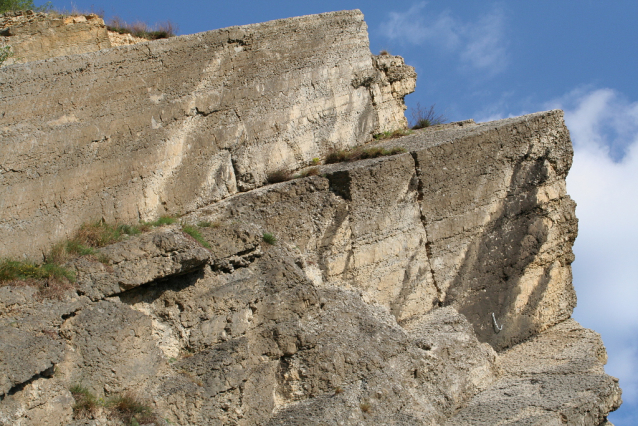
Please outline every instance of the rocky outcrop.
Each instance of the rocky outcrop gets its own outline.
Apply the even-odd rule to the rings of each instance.
[[[599,336],[569,319],[575,298],[569,277],[574,205],[564,191],[564,177],[571,160],[570,143],[559,110],[496,122],[427,129],[384,145],[405,147],[407,153],[357,162],[321,166],[321,174],[252,190],[202,208],[182,218],[185,223],[204,223],[199,231],[212,248],[203,249],[172,225],[101,249],[107,265],[85,257],[72,262],[78,273],[78,290],[65,301],[34,300],[24,295],[28,288],[5,287],[1,293],[2,325],[10,321],[19,341],[37,337],[50,343],[45,361],[19,377],[9,375],[13,366],[4,366],[9,390],[0,405],[0,424],[32,424],[29,419],[49,419],[47,424],[73,424],[71,386],[79,383],[101,398],[134,392],[166,420],[180,425],[433,424],[465,425],[548,424],[599,425],[621,403],[617,380],[603,373],[606,356]],[[505,255],[495,250],[480,254],[493,268],[476,267],[473,246],[485,246],[485,238],[515,243],[542,234],[535,247],[514,262],[498,262]],[[526,277],[540,266],[565,269],[537,282]],[[449,201],[450,217],[435,219],[445,205],[443,194],[458,194]],[[471,175],[458,186],[447,172]],[[261,236],[268,231],[279,239],[276,245],[267,244]],[[516,309],[519,295],[527,295],[526,310]],[[55,306],[46,311],[59,313],[42,316],[43,304]],[[46,376],[39,371],[53,366],[54,374]],[[438,277],[446,264],[447,283]],[[42,405],[42,397],[57,402]]]
[[[269,173],[282,168],[297,169],[335,148],[347,148],[366,142],[376,133],[405,126],[403,97],[414,89],[416,74],[400,57],[374,58],[370,53],[366,25],[360,11],[345,11],[236,27],[15,66],[0,68],[0,199],[0,256],[21,252],[37,258],[55,242],[75,231],[82,222],[103,218],[108,221],[149,219],[163,213],[186,213],[210,203],[264,184]]]
[[[0,44],[4,46],[11,46],[13,56],[6,61],[4,65],[18,64],[81,53],[92,52],[111,47],[107,30],[103,20],[96,14],[80,15],[67,15],[49,14],[42,12],[29,11],[6,12],[0,15]]]
[[[572,245],[577,232],[574,204],[564,188],[573,153],[561,110],[478,124],[470,120],[420,130],[402,138],[366,146],[394,151],[396,155],[320,166],[307,176],[267,186],[269,171],[303,169],[330,149],[363,145],[375,132],[405,125],[402,98],[414,88],[414,71],[398,57],[370,55],[361,14],[355,10],[233,28],[1,69],[0,91],[8,101],[0,105],[1,144],[0,173],[0,256],[35,255],[91,218],[138,220],[162,212],[181,211],[181,223],[152,229],[66,263],[78,278],[75,287],[57,298],[45,298],[27,283],[13,282],[0,289],[0,425],[123,425],[123,420],[109,412],[108,402],[123,394],[135,398],[156,414],[153,424],[202,425],[607,425],[606,415],[621,404],[618,381],[604,373],[606,354],[599,336],[569,318],[577,300],[571,283]],[[95,397],[95,410],[80,412],[78,386]],[[17,113],[40,95],[34,120]],[[92,83],[109,77],[109,96]],[[96,90],[76,91],[64,103],[71,83]],[[197,240],[182,232],[186,225],[199,232]]]
[[[576,234],[575,205],[566,193],[564,179],[571,163],[572,147],[560,110],[482,124],[467,123],[419,132],[386,146],[397,145],[410,151],[400,155],[321,167],[321,177],[270,186],[235,196],[201,209],[185,218],[189,221],[216,221],[230,218],[258,223],[265,229],[276,229],[280,237],[293,242],[307,260],[308,275],[319,285],[326,284],[362,290],[367,301],[386,306],[400,322],[443,305],[452,305],[471,321],[480,340],[491,343],[496,349],[505,348],[570,317],[576,301],[571,282],[572,245]],[[493,317],[504,328],[496,334]]]

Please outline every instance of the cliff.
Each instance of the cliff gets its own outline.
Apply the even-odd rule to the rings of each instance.
[[[163,213],[185,213],[238,192],[264,185],[268,173],[281,168],[295,169],[310,163],[314,157],[324,157],[329,150],[351,147],[368,141],[373,134],[405,125],[403,97],[414,89],[416,74],[398,57],[376,60],[370,54],[365,23],[360,13],[341,12],[220,30],[72,56],[0,68],[0,199],[0,227],[4,233],[0,256],[21,252],[37,258],[54,242],[69,236],[82,223],[99,217],[111,221],[146,220]],[[68,182],[82,182],[81,187]]]
[[[94,52],[111,46],[107,29],[102,19],[95,14],[85,15],[66,16],[29,11],[17,11],[0,14],[0,45],[5,46],[11,46],[13,56],[6,61],[7,64],[28,62],[47,59],[60,56],[90,52]]]
[[[135,221],[180,212],[179,224],[157,227],[68,262],[78,282],[58,298],[44,298],[33,286],[13,282],[0,289],[0,425],[74,425],[123,424],[105,401],[127,394],[146,402],[148,424],[211,425],[386,425],[604,425],[608,413],[621,405],[617,380],[605,374],[606,353],[599,336],[569,318],[576,303],[570,267],[578,224],[564,182],[572,161],[571,141],[560,110],[486,123],[461,122],[427,128],[388,142],[371,142],[373,134],[405,126],[403,97],[414,88],[415,72],[399,57],[370,55],[362,13],[350,11],[287,19],[0,68],[1,190],[2,256],[38,256],[88,220]],[[321,164],[331,150],[365,145],[394,155],[333,164]],[[266,176],[281,169],[300,171],[297,179],[269,185]],[[199,242],[182,232],[184,225],[199,230]],[[35,103],[34,116],[23,113]],[[82,402],[94,397],[92,408]]]

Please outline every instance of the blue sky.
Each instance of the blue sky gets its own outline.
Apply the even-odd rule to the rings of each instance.
[[[107,20],[116,15],[126,21],[142,20],[150,24],[170,20],[179,26],[179,35],[294,16],[346,9],[361,9],[367,18],[372,53],[384,50],[403,56],[418,72],[417,91],[405,99],[408,107],[436,105],[436,109],[452,121],[470,118],[484,121],[554,108],[563,108],[575,149],[574,164],[568,180],[568,191],[578,204],[579,236],[575,245],[574,282],[579,300],[574,316],[584,325],[601,333],[609,354],[608,373],[620,378],[625,404],[609,418],[618,426],[638,425],[638,216],[638,24],[638,2],[631,0],[604,2],[590,0],[568,1],[545,0],[506,2],[454,0],[440,1],[313,1],[255,0],[173,2],[157,0],[54,1],[55,8],[103,11]]]

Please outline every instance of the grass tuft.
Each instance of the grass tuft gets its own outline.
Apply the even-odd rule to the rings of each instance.
[[[85,388],[80,385],[75,385],[69,389],[75,401],[75,402],[72,408],[73,410],[74,419],[78,420],[81,419],[88,419],[94,417],[99,406],[97,398],[86,388]]]
[[[388,131],[374,135],[374,139],[377,140],[381,140],[392,139],[408,135],[412,133],[411,130],[407,129],[397,129],[393,131]]]
[[[183,225],[182,226],[182,231],[189,235],[202,245],[204,247],[210,249],[211,247],[210,245],[203,237],[196,226],[185,224]]]
[[[436,125],[442,124],[448,121],[444,115],[435,113],[435,105],[431,105],[429,109],[425,109],[421,107],[420,103],[417,103],[417,107],[411,111],[412,120],[412,124],[411,129],[420,129]]]
[[[326,163],[329,164],[344,162],[354,161],[385,156],[394,155],[407,152],[404,148],[396,147],[388,150],[388,149],[378,147],[366,148],[368,149],[357,148],[353,150],[337,150],[329,153],[326,158]]]
[[[116,417],[126,424],[131,425],[143,425],[156,422],[158,418],[150,406],[131,393],[127,393],[116,397],[110,400],[106,403],[106,407],[110,409],[113,417]]]
[[[157,24],[153,30],[146,23],[138,21],[131,24],[126,23],[118,17],[114,17],[108,21],[107,26],[108,30],[122,34],[130,34],[135,37],[142,38],[149,40],[154,40],[168,38],[175,36],[177,31],[176,25],[169,21]]]
[[[93,255],[97,256],[99,261],[106,262],[108,259],[101,258],[96,249],[102,247],[121,241],[124,236],[131,235],[137,235],[150,227],[143,225],[109,224],[102,221],[97,221],[91,223],[83,224],[76,233],[73,238],[55,245],[46,257],[47,261],[53,263],[62,264],[73,258],[80,256]]]
[[[0,281],[7,281],[31,279],[48,279],[52,278],[59,279],[66,279],[73,282],[76,278],[72,272],[56,264],[52,264],[48,263],[43,265],[38,265],[28,261],[16,261],[5,259],[0,261]]]
[[[316,176],[320,174],[319,169],[318,167],[312,167],[301,172],[294,176],[294,178],[303,178],[311,176]]]
[[[149,222],[142,222],[142,224],[147,226],[150,227],[160,227],[166,225],[170,225],[175,223],[179,220],[176,216],[172,215],[164,215],[157,219],[157,220]]]
[[[292,175],[290,171],[284,169],[281,169],[271,172],[267,175],[267,181],[272,184],[287,181],[291,179]]]
[[[273,234],[269,233],[263,233],[263,241],[271,245],[276,245],[277,241],[276,237]]]

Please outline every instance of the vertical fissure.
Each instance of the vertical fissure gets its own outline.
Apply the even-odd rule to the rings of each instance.
[[[418,182],[417,187],[418,196],[417,197],[417,203],[419,208],[420,220],[424,230],[425,236],[425,245],[427,261],[430,277],[437,292],[438,304],[440,307],[443,302],[442,300],[443,296],[442,291],[436,279],[432,265],[432,260],[431,243],[429,240],[427,228],[427,219],[423,211],[422,203],[424,198],[423,181],[420,165],[417,154],[414,150],[410,152],[413,158],[415,167],[415,171]]]

